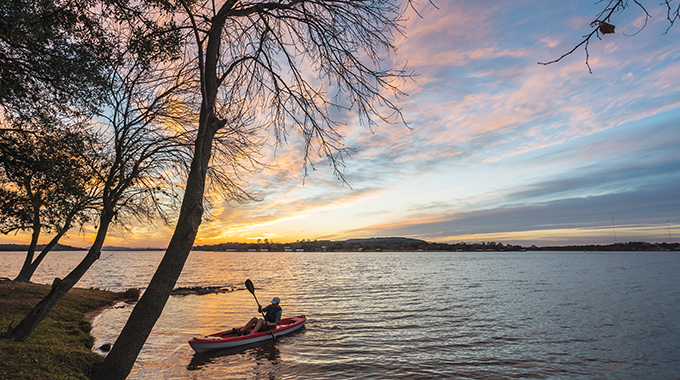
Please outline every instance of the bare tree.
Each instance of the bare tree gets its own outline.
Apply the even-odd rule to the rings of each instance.
[[[186,164],[190,159],[189,153],[182,142],[185,132],[180,129],[167,128],[166,125],[177,127],[185,124],[184,115],[174,113],[172,108],[176,106],[175,94],[180,93],[187,82],[183,69],[170,73],[163,68],[163,63],[121,59],[118,68],[111,73],[105,104],[109,106],[107,114],[99,115],[105,123],[97,128],[103,144],[90,146],[87,151],[91,153],[88,162],[101,187],[98,191],[101,195],[100,206],[96,237],[86,256],[63,280],[58,278],[54,280],[50,293],[41,300],[18,325],[8,332],[7,337],[21,341],[27,339],[42,320],[49,314],[72,287],[78,282],[99,256],[110,226],[117,222],[123,225],[130,217],[152,223],[157,216],[164,218],[166,210],[174,208],[171,203],[179,199],[180,193],[174,190],[174,179],[186,172]]]
[[[570,55],[583,46],[586,55],[585,64],[592,75],[592,70],[589,63],[589,47],[590,41],[594,36],[601,40],[603,35],[615,33],[615,27],[612,20],[613,16],[620,14],[631,6],[629,0],[600,0],[595,3],[604,3],[605,5],[602,11],[596,15],[595,20],[590,23],[592,30],[589,34],[585,35],[580,43],[578,43],[575,47],[558,58],[547,62],[538,62],[538,64],[547,65],[559,62],[564,58]],[[666,8],[666,16],[669,24],[666,33],[671,29],[680,16],[680,0],[676,4],[675,0],[665,0],[660,4]],[[631,2],[643,12],[645,19],[644,24],[636,34],[640,32],[647,24],[648,20],[652,17],[640,0],[634,0]]]
[[[196,71],[199,78],[201,101],[191,167],[176,228],[165,254],[145,292],[137,304],[115,344],[94,379],[123,379],[127,377],[143,345],[160,315],[190,252],[204,213],[203,205],[206,181],[211,171],[212,154],[252,135],[252,127],[261,134],[270,133],[280,143],[285,142],[290,128],[298,129],[306,145],[303,152],[305,167],[313,166],[315,154],[325,159],[339,178],[343,180],[342,167],[347,151],[337,130],[338,122],[330,113],[331,107],[357,113],[362,123],[369,127],[380,122],[403,122],[400,111],[393,101],[400,93],[397,87],[399,80],[408,77],[404,70],[384,69],[385,60],[395,49],[392,43],[394,36],[402,31],[400,2],[367,0],[303,0],[249,1],[227,0],[218,4],[213,0],[201,2],[182,2],[195,43]],[[232,137],[222,141],[224,134]]]

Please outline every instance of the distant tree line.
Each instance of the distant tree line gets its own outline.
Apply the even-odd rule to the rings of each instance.
[[[212,245],[196,245],[193,249],[199,251],[216,251],[220,252],[233,251],[264,250],[272,252],[283,252],[287,250],[303,250],[307,252],[366,252],[375,251],[398,252],[436,251],[455,252],[475,252],[494,251],[498,252],[511,251],[667,251],[680,250],[680,243],[665,243],[630,242],[604,245],[582,245],[548,246],[538,247],[534,245],[526,247],[520,245],[504,244],[499,242],[445,243],[428,242],[423,240],[406,238],[374,238],[370,239],[351,239],[343,241],[319,240],[300,240],[290,243],[273,242],[266,239],[251,243],[230,242]]]
[[[0,244],[0,251],[26,251],[29,247],[29,245],[23,244]],[[55,251],[81,251],[84,249],[61,244],[57,244],[50,250]],[[47,246],[43,244],[38,244],[35,248],[42,250]]]
[[[287,249],[296,250],[301,249],[308,252],[339,252],[372,251],[406,252],[423,251],[519,251],[524,249],[522,246],[492,242],[468,243],[442,243],[428,242],[423,240],[406,238],[374,238],[370,239],[351,239],[343,241],[319,240],[301,240],[291,243],[279,243],[266,240],[253,243],[239,243],[235,242],[212,245],[205,245],[195,246],[193,250],[214,251],[224,251],[235,250],[239,251],[258,250],[266,250],[274,252],[282,252]]]
[[[407,238],[375,238],[373,239],[351,239],[343,241],[319,240],[308,240],[304,239],[288,243],[273,242],[265,239],[250,243],[231,242],[212,245],[197,245],[192,248],[197,251],[235,251],[264,250],[272,252],[283,252],[287,249],[294,250],[302,249],[307,252],[342,252],[377,251],[400,252],[432,251],[463,252],[498,251],[671,251],[680,250],[680,243],[669,243],[629,242],[604,245],[594,245],[538,246],[533,245],[528,247],[497,242],[460,243],[439,243]],[[139,251],[164,250],[164,248],[145,248],[103,247],[102,250],[113,251]],[[19,244],[0,244],[0,251],[25,251],[28,246]],[[51,250],[56,251],[80,251],[86,249],[58,244]],[[38,245],[37,249],[42,249],[44,245]]]
[[[668,243],[664,242],[660,243],[636,242],[625,242],[606,245],[581,245],[559,246],[547,246],[541,247],[531,246],[528,250],[551,251],[667,251],[680,250],[680,243]]]

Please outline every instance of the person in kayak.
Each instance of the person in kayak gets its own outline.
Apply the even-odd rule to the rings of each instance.
[[[258,313],[265,313],[265,319],[254,317],[241,329],[235,329],[238,335],[246,335],[258,332],[261,329],[272,329],[276,328],[276,325],[280,323],[282,314],[282,309],[280,306],[280,301],[279,297],[274,297],[271,302],[271,304],[263,308],[258,304]]]

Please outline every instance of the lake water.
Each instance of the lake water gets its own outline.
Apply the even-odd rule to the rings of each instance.
[[[237,290],[219,294],[172,296],[128,379],[507,379],[511,378],[654,379],[680,379],[680,252],[570,252],[344,253],[241,253],[192,252],[177,286],[231,286]],[[256,302],[243,283],[248,277],[256,286],[255,294],[264,306],[273,296],[281,297],[284,317],[303,314],[309,317],[305,329],[280,339],[276,344],[270,342],[235,350],[196,355],[186,342],[194,335],[204,335],[240,325],[257,314]],[[78,286],[117,290],[146,286],[161,258],[161,252],[105,252]],[[126,305],[103,312],[94,322],[95,347],[114,342],[133,306]],[[53,276],[64,276],[85,253],[53,252],[35,275],[34,282],[51,283]],[[0,252],[0,277],[15,277],[23,260],[23,253]]]

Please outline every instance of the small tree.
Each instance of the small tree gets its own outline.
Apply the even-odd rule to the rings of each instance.
[[[92,174],[84,163],[84,150],[90,137],[79,133],[75,133],[58,126],[59,122],[53,118],[38,114],[31,120],[23,118],[14,120],[15,128],[0,129],[0,176],[3,180],[0,186],[0,232],[6,234],[16,231],[27,230],[32,231],[31,242],[23,265],[15,281],[28,282],[43,259],[65,233],[77,222],[82,224],[88,220],[87,210],[93,206],[94,197],[91,191],[94,187]],[[38,256],[34,259],[35,250],[42,231],[55,233],[53,237]]]

